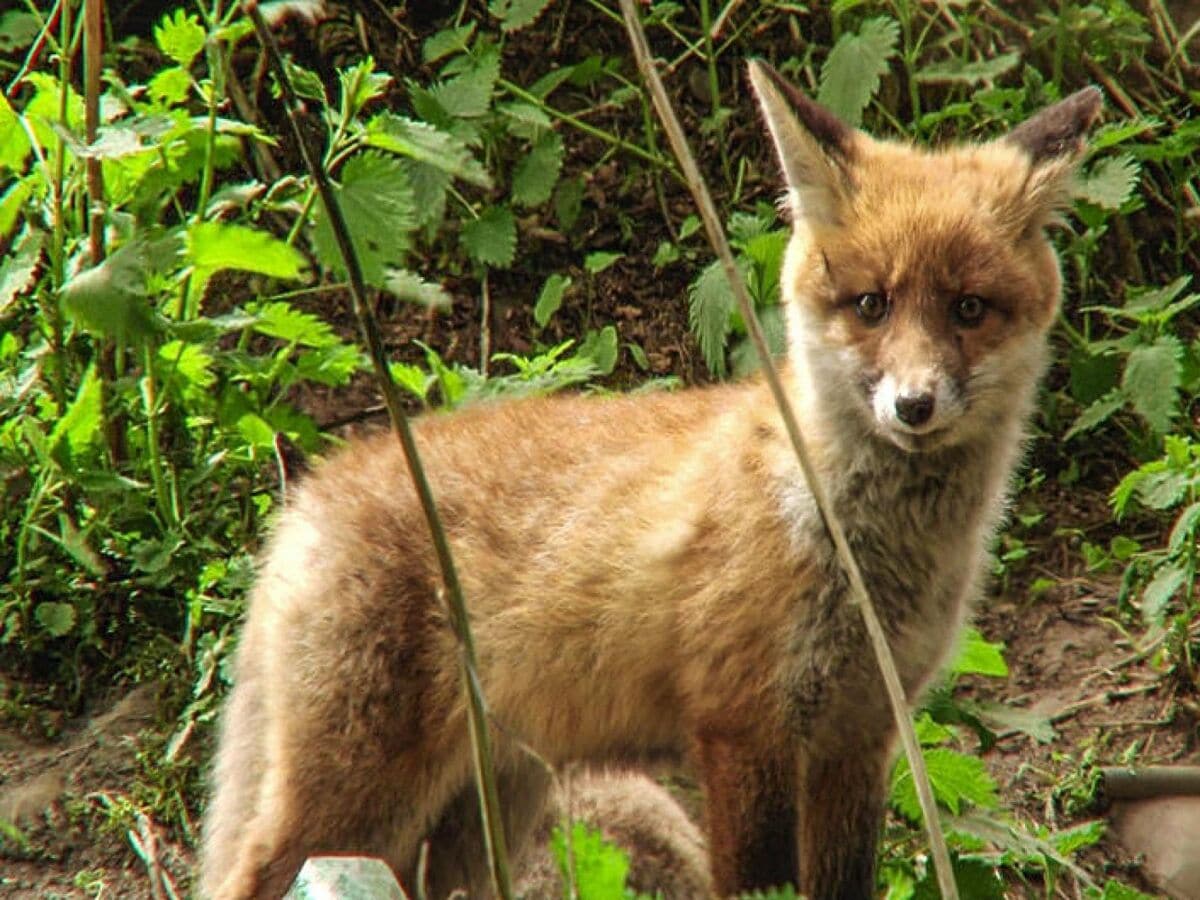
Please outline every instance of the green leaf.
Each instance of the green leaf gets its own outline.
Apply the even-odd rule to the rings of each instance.
[[[340,342],[329,323],[314,315],[297,310],[283,300],[259,304],[249,304],[247,308],[256,317],[253,326],[256,332],[291,343],[311,347],[328,347]]]
[[[603,375],[611,374],[615,367],[618,353],[618,336],[614,326],[608,325],[598,331],[593,330],[588,332],[574,358],[590,360],[594,365],[598,374]]]
[[[495,47],[488,47],[475,58],[468,70],[450,79],[437,83],[428,89],[428,93],[446,113],[455,118],[476,118],[485,114],[490,108],[492,95],[499,77],[500,65],[499,49]]]
[[[967,803],[987,809],[995,809],[998,804],[997,788],[982,759],[945,748],[936,747],[922,750],[935,798],[956,815]],[[921,821],[921,811],[906,758],[902,757],[897,761],[892,777],[891,802],[898,811],[914,822]]]
[[[25,161],[31,151],[31,146],[17,113],[13,109],[4,93],[0,90],[0,173],[7,169],[19,174],[23,169]]]
[[[714,261],[707,266],[689,286],[689,325],[697,340],[709,370],[715,376],[723,378],[726,373],[725,345],[730,329],[730,314],[734,308],[734,295],[719,261]]]
[[[34,283],[40,264],[45,235],[41,231],[26,227],[8,254],[0,264],[0,316],[4,315],[9,306],[15,301],[16,297],[28,290]]]
[[[964,632],[958,657],[950,669],[957,674],[977,674],[1002,678],[1008,676],[1009,670],[1003,655],[1004,644],[987,641],[975,627],[968,627]]]
[[[1179,412],[1178,389],[1181,383],[1182,369],[1181,361],[1182,349],[1179,340],[1172,335],[1163,334],[1153,344],[1136,346],[1129,354],[1122,380],[1122,391],[1135,409],[1146,421],[1153,430],[1161,434],[1169,430],[1171,421]]]
[[[1183,275],[1166,285],[1151,288],[1143,287],[1135,287],[1130,289],[1124,305],[1121,309],[1127,313],[1134,313],[1137,319],[1141,318],[1138,314],[1163,310],[1169,306],[1189,284],[1191,279],[1191,275]]]
[[[489,10],[493,16],[501,20],[501,26],[503,31],[507,32],[519,30],[533,23],[551,3],[553,0],[492,0],[489,4]]]
[[[1144,620],[1149,624],[1161,625],[1169,602],[1188,580],[1187,566],[1182,561],[1161,566],[1142,592],[1141,609]]]
[[[1011,706],[1003,703],[981,702],[972,706],[975,714],[989,729],[995,732],[1014,730],[1029,736],[1039,743],[1048,744],[1058,736],[1050,719],[1046,716],[1025,708]]]
[[[295,248],[265,231],[247,226],[214,221],[195,223],[188,228],[185,256],[203,280],[217,270],[230,269],[252,272],[284,279],[297,279],[304,270],[305,257]]]
[[[1109,210],[1119,210],[1133,193],[1140,179],[1141,166],[1130,154],[1121,154],[1100,161],[1085,175],[1077,179],[1074,189],[1074,196]]]
[[[52,451],[64,442],[73,456],[77,455],[98,439],[102,417],[102,393],[100,380],[93,365],[86,370],[75,398],[56,423],[50,436],[49,445]]]
[[[452,304],[452,298],[440,284],[426,280],[416,273],[409,270],[392,268],[387,271],[384,288],[399,299],[437,310],[448,310]]]
[[[300,354],[295,361],[297,376],[305,380],[331,386],[344,386],[355,373],[368,369],[369,365],[365,356],[355,345],[339,343],[330,346],[317,348]]]
[[[915,80],[924,83],[956,83],[973,84],[992,81],[1014,68],[1021,60],[1020,53],[1010,52],[987,59],[968,61],[953,59],[924,66],[915,73]]]
[[[548,200],[558,179],[563,163],[564,149],[561,137],[556,132],[548,132],[534,144],[530,153],[519,162],[513,174],[512,193],[514,203],[526,206],[540,205]]]
[[[1091,404],[1105,395],[1117,386],[1120,367],[1120,359],[1116,353],[1100,353],[1094,354],[1082,349],[1072,349],[1069,358],[1070,390],[1071,397],[1083,405]]]
[[[52,637],[62,637],[71,632],[75,626],[76,618],[76,612],[72,604],[60,602],[40,602],[34,611],[34,618]]]
[[[1077,435],[1093,429],[1106,420],[1125,405],[1126,399],[1121,391],[1114,389],[1093,403],[1078,416],[1075,421],[1063,436],[1063,440],[1066,441]]]
[[[31,45],[40,31],[39,19],[27,11],[11,10],[0,16],[0,53],[8,54]]]
[[[196,391],[205,391],[216,383],[216,375],[213,371],[214,359],[201,345],[173,340],[159,347],[157,355],[164,372],[172,372],[174,377],[182,380],[183,385]]]
[[[1171,532],[1168,545],[1171,550],[1177,552],[1181,550],[1192,541],[1196,540],[1198,527],[1200,527],[1200,502],[1194,502],[1183,510],[1176,519]]]
[[[0,241],[4,240],[14,228],[26,201],[32,195],[32,179],[23,179],[14,182],[0,197]]]
[[[433,63],[450,54],[466,50],[477,26],[477,22],[471,21],[466,24],[456,28],[445,29],[437,32],[425,40],[422,47],[422,53],[423,61],[427,64]]]
[[[367,103],[382,95],[392,77],[388,74],[376,72],[373,58],[367,57],[354,65],[339,71],[342,106],[342,120],[348,121],[356,117]]]
[[[60,533],[58,539],[59,543],[75,562],[90,574],[97,578],[105,576],[108,572],[108,568],[103,559],[90,545],[85,534],[78,529],[67,515],[60,513],[59,517]]]
[[[458,138],[429,124],[389,113],[382,113],[371,119],[364,131],[367,145],[403,155],[483,188],[491,188],[491,178],[466,145]]]
[[[572,278],[555,273],[550,275],[545,282],[540,292],[534,310],[534,319],[539,327],[545,327],[549,320],[560,307],[565,292],[572,282]]]
[[[364,278],[372,287],[386,287],[387,270],[392,267],[402,268],[416,221],[413,194],[402,160],[383,153],[368,150],[353,157],[340,170],[340,184],[334,187]],[[314,218],[314,248],[322,266],[343,275],[346,269],[325,212],[322,208]]]
[[[1090,892],[1086,895],[1089,899],[1094,898],[1098,900],[1158,900],[1156,895],[1146,894],[1126,885],[1117,882],[1109,879],[1105,884],[1102,892]]]
[[[173,14],[167,14],[154,29],[155,41],[160,50],[182,67],[188,67],[204,46],[206,34],[197,17],[185,14],[182,9],[176,9]]]
[[[147,302],[145,278],[150,266],[146,243],[132,240],[121,247],[97,266],[84,270],[73,277],[62,287],[61,300],[64,311],[81,328],[91,333],[128,341],[143,340],[157,332],[158,325]]]
[[[162,69],[151,79],[147,86],[147,92],[151,98],[166,106],[172,106],[177,105],[187,98],[192,86],[192,80],[190,75],[183,67],[175,66]]]
[[[460,241],[468,254],[478,264],[500,268],[506,268],[511,265],[515,254],[516,240],[516,224],[514,215],[507,207],[493,206],[488,208],[476,219],[463,224]]]
[[[586,255],[584,261],[584,269],[590,274],[595,275],[601,273],[622,258],[624,254],[619,252],[599,251],[594,251]]]
[[[573,870],[580,900],[611,900],[624,897],[629,865],[628,857],[621,849],[605,841],[600,831],[592,828],[583,822],[575,822],[572,826],[569,846],[563,830],[556,826],[551,837],[551,848],[565,880]]]
[[[830,52],[822,67],[817,100],[848,124],[856,127],[861,124],[862,114],[879,87],[881,78],[888,70],[888,62],[895,55],[899,34],[899,25],[888,17],[876,17],[864,21],[857,33],[851,32],[844,34]]]

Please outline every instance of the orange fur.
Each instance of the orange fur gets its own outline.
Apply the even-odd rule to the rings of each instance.
[[[501,789],[514,846],[536,826],[547,783],[521,743],[555,764],[673,755],[692,760],[705,788],[715,891],[722,895],[790,880],[815,900],[868,896],[874,889],[874,852],[893,727],[862,627],[766,389],[753,381],[705,390],[599,399],[571,396],[491,405],[421,420],[416,437],[453,546],[471,613],[483,687],[496,722]],[[794,227],[782,281],[790,328],[790,360],[783,373],[816,464],[866,575],[909,695],[915,698],[949,651],[977,586],[1028,415],[1060,286],[1056,263],[1041,230],[1099,101],[1075,98],[1074,119],[1053,107],[1009,140],[932,152],[874,140],[841,125],[757,63],[751,76],[788,180]],[[218,900],[281,896],[306,854],[353,851],[383,856],[410,886],[419,845],[431,837],[431,895],[485,891],[457,650],[439,594],[439,574],[402,455],[391,436],[354,442],[304,480],[275,529],[250,606],[215,772],[216,792],[206,821],[202,890]],[[930,426],[901,423],[889,405],[925,379],[940,392]],[[985,315],[967,328],[952,317],[963,294],[986,298]],[[867,324],[855,299],[874,291],[887,298],[887,317]]]

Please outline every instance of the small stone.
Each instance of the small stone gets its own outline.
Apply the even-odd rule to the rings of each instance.
[[[368,857],[340,856],[320,856],[308,858],[285,897],[285,900],[407,900],[407,897],[390,868],[380,859]]]
[[[1113,835],[1131,855],[1143,856],[1145,874],[1172,897],[1184,900],[1200,899],[1200,797],[1176,796],[1114,804],[1111,815]]]

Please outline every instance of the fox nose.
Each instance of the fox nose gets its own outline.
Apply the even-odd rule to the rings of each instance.
[[[934,397],[930,392],[913,395],[898,395],[895,401],[896,414],[901,421],[912,427],[918,427],[929,421],[934,411]]]

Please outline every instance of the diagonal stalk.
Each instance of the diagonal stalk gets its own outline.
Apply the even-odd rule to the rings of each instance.
[[[843,530],[813,466],[796,419],[770,355],[764,335],[710,195],[685,138],[684,133],[654,67],[633,0],[619,0],[637,62],[706,227],[706,231],[734,293],[763,372],[824,525],[851,585],[851,596],[862,615],[877,658],[923,812],[941,892],[944,900],[957,900],[958,896],[945,842],[923,758],[915,736],[904,691],[885,634]]]
[[[492,884],[500,900],[512,900],[513,894],[494,768],[486,706],[477,676],[478,666],[466,606],[450,547],[407,419],[401,407],[398,390],[385,358],[381,333],[367,298],[361,267],[350,238],[345,219],[327,178],[298,122],[299,103],[277,45],[260,12],[256,0],[243,0],[242,7],[250,19],[281,85],[287,117],[301,153],[324,206],[348,274],[355,315],[374,368],[394,430],[400,442],[428,525],[441,570],[452,625],[462,648],[462,676],[469,709],[468,721]]]

